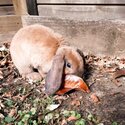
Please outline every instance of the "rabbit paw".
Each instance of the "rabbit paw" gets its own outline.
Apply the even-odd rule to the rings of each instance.
[[[26,79],[28,79],[28,81],[37,82],[37,81],[41,81],[42,80],[42,76],[38,73],[37,72],[33,72],[31,73],[30,73],[26,75]]]

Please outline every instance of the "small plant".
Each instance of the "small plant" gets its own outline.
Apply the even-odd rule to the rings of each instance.
[[[75,111],[69,111],[66,110],[62,111],[63,116],[67,118],[68,118],[69,121],[69,118],[73,118],[74,122],[75,120],[75,125],[86,125],[86,120],[81,117],[81,114]],[[72,120],[73,119],[71,119],[71,120]]]
[[[118,125],[118,123],[117,122],[113,122],[112,125]]]
[[[26,125],[24,124],[28,125],[32,124],[33,125],[37,125],[37,123],[36,119],[34,119],[36,112],[36,108],[32,108],[31,110],[27,112],[28,111],[18,111],[18,113],[20,117],[20,120],[16,123],[19,125]]]

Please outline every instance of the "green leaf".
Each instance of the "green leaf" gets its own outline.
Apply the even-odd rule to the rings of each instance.
[[[75,117],[78,119],[82,118],[81,117],[81,114],[77,113]]]
[[[65,110],[61,113],[66,117],[70,116],[70,111]]]
[[[35,114],[37,109],[35,108],[31,108],[31,110],[30,110],[33,116]]]
[[[33,122],[33,125],[38,125],[37,121],[35,119]]]
[[[81,114],[77,113],[79,112],[74,111],[70,111],[70,116],[73,116],[77,118],[77,119],[81,118]]]
[[[80,114],[75,111],[69,111],[65,110],[61,113],[66,117],[73,116],[77,118],[77,119],[81,118],[81,114]]]
[[[5,104],[10,107],[13,105],[13,101],[9,99],[5,101]]]
[[[5,122],[10,123],[15,120],[14,119],[14,118],[8,116],[6,117],[5,118]]]
[[[86,125],[86,121],[84,119],[80,119],[76,121],[75,124],[76,125]]]
[[[112,125],[118,125],[118,123],[117,122],[113,122]]]
[[[58,119],[60,115],[59,114],[55,114],[54,117],[54,118]]]
[[[23,122],[29,121],[27,120],[31,117],[30,116],[29,114],[25,114],[23,118],[22,119]]]
[[[24,122],[20,121],[19,123],[18,121],[18,125],[24,125]]]
[[[89,121],[92,121],[93,117],[94,116],[90,113],[87,118],[88,118]]]
[[[49,105],[48,105],[46,109],[52,111],[56,109],[61,105],[59,104],[51,104]]]
[[[93,122],[96,123],[97,123],[97,119],[94,117],[95,116],[90,113],[87,118],[88,118],[88,120]]]
[[[76,116],[76,111],[70,111],[70,116]]]
[[[21,116],[23,116],[23,112],[20,110],[19,109],[18,114]]]
[[[50,120],[54,118],[52,117],[54,117],[52,113],[50,113],[46,115],[44,119],[45,124],[46,123],[49,123]]]

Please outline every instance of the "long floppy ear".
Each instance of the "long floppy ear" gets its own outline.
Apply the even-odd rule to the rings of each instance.
[[[64,56],[61,54],[57,55],[54,57],[54,58],[52,66],[45,79],[45,90],[48,95],[54,94],[58,89],[59,91],[59,89],[61,86],[63,76],[64,66]]]

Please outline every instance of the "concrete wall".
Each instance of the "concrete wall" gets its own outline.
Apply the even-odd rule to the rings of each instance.
[[[64,36],[66,41],[70,43],[72,46],[76,46],[82,50],[83,50],[83,52],[87,54],[89,53],[97,55],[117,56],[124,57],[125,57],[125,22],[124,20],[120,20],[100,21],[80,21],[66,20],[54,18],[47,17],[33,16],[27,17],[29,16],[26,16],[22,17],[23,26],[30,25],[36,23],[42,24],[47,26],[53,29],[58,32]]]

